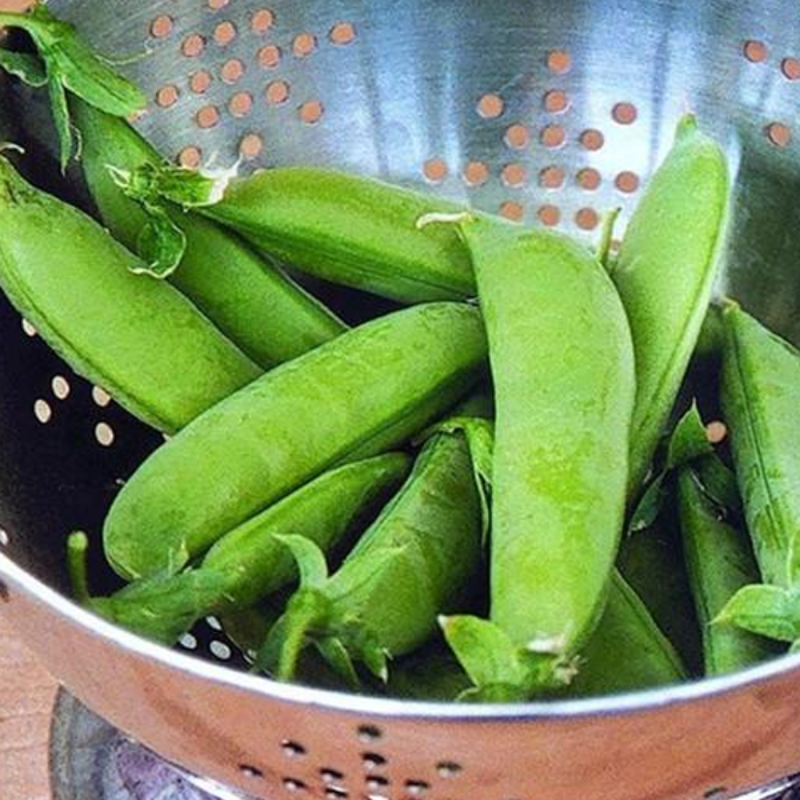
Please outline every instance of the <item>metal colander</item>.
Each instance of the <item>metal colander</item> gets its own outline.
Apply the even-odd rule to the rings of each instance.
[[[726,147],[737,176],[727,267],[719,288],[789,338],[800,342],[800,8],[788,0],[438,0],[138,0],[52,0],[101,51],[127,60],[123,70],[149,91],[152,106],[136,125],[166,156],[188,166],[226,167],[240,158],[242,171],[298,163],[335,166],[439,193],[522,222],[556,227],[591,241],[604,211],[621,205],[623,223],[671,141],[677,117],[690,108]],[[0,526],[0,600],[4,611],[68,689],[114,724],[181,765],[257,797],[395,800],[663,800],[730,796],[800,771],[800,656],[787,657],[742,674],[658,691],[594,700],[483,707],[416,703],[350,696],[279,684],[144,642],[78,609],[65,597],[64,539],[75,527],[99,534],[102,519],[120,484],[161,440],[67,368],[5,303],[0,311]],[[224,662],[236,656],[213,624],[182,643]]]

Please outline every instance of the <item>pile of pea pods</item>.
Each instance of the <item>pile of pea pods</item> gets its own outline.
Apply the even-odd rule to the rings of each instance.
[[[76,599],[96,613],[155,641],[171,646],[205,616],[216,614],[255,670],[278,680],[410,698],[499,702],[600,695],[636,690],[738,670],[784,653],[800,639],[800,500],[800,425],[800,354],[729,298],[711,303],[726,236],[732,182],[724,154],[691,114],[680,120],[672,148],[648,185],[616,251],[611,249],[613,214],[596,248],[377,181],[312,167],[276,168],[245,178],[221,179],[166,164],[125,119],[145,104],[140,92],[96,57],[69,27],[40,7],[28,16],[0,15],[0,23],[25,28],[40,55],[3,51],[0,63],[20,80],[49,89],[64,164],[76,157],[99,214],[98,220],[29,184],[5,156],[0,161],[0,284],[12,303],[75,370],[108,390],[130,413],[169,436],[127,479],[108,512],[101,537],[106,559],[124,586],[109,596],[92,596],[85,561],[90,538],[75,531],[65,545]],[[392,311],[351,327],[296,281],[302,274],[384,298]]]

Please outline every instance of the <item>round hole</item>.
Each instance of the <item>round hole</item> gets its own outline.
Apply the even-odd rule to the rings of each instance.
[[[521,222],[524,215],[524,207],[518,201],[507,201],[502,203],[499,209],[500,215],[509,220],[515,222]]]
[[[37,336],[37,331],[35,327],[26,319],[22,319],[21,323],[22,329],[26,336],[33,338]]]
[[[553,124],[549,125],[542,129],[540,138],[543,145],[549,148],[556,148],[560,147],[565,143],[566,137],[566,133],[562,125]]]
[[[296,57],[303,58],[312,54],[317,48],[317,39],[312,33],[304,32],[297,35],[292,42],[292,52]]]
[[[514,188],[520,188],[527,182],[527,170],[525,166],[519,163],[512,163],[506,165],[503,169],[501,175],[501,180],[507,187]]]
[[[196,115],[196,124],[202,129],[209,129],[214,127],[219,123],[220,117],[219,109],[213,105],[208,105],[200,109]]]
[[[214,616],[208,616],[206,619],[206,624],[213,630],[218,631],[222,631],[222,626],[218,618]]]
[[[232,656],[232,650],[226,643],[216,640],[215,640],[210,643],[209,648],[210,653],[217,659],[223,661],[229,660]]]
[[[251,160],[257,158],[263,152],[264,144],[262,137],[256,133],[247,133],[241,140],[239,147],[240,154],[244,159]]]
[[[174,28],[174,19],[168,15],[160,15],[153,20],[150,27],[151,36],[155,38],[164,38],[170,35]]]
[[[520,150],[526,148],[530,142],[530,133],[527,127],[520,123],[515,123],[506,130],[504,138],[506,144],[509,148]]]
[[[307,788],[304,782],[300,780],[292,778],[283,778],[283,784],[286,790],[292,793],[301,792]]]
[[[773,122],[768,126],[766,130],[768,138],[773,145],[780,147],[786,147],[791,143],[792,137],[792,131],[787,125],[777,122]]]
[[[256,33],[261,34],[265,33],[274,26],[275,18],[273,11],[267,8],[263,8],[254,12],[251,18],[251,29]]]
[[[371,752],[362,753],[362,760],[366,770],[374,770],[382,767],[386,765],[387,759],[383,756],[377,753]]]
[[[310,125],[314,125],[320,122],[324,114],[324,106],[319,100],[312,100],[304,103],[300,106],[299,113],[301,121],[306,124]]]
[[[566,92],[559,90],[551,90],[546,93],[544,97],[544,107],[547,112],[554,113],[561,113],[567,110],[569,106],[569,100]]]
[[[319,773],[321,778],[327,784],[340,782],[340,781],[344,780],[344,775],[339,771],[328,767],[320,769]]]
[[[584,190],[591,191],[598,189],[601,184],[602,180],[600,172],[593,168],[586,168],[579,171],[577,175],[577,182]]]
[[[583,208],[578,210],[575,216],[575,221],[579,228],[583,230],[593,230],[599,225],[599,215],[594,209],[588,208]]]
[[[503,113],[504,107],[504,101],[499,95],[492,93],[487,93],[478,100],[477,111],[480,116],[485,119],[493,119],[498,117]]]
[[[437,773],[441,778],[450,779],[462,772],[463,768],[459,763],[452,761],[440,761],[436,766]]]
[[[230,84],[238,82],[243,76],[245,72],[245,65],[240,59],[231,59],[226,61],[221,70],[221,77],[224,82]]]
[[[744,44],[743,49],[745,57],[752,63],[760,63],[765,61],[768,56],[768,50],[766,46],[763,42],[756,40],[747,40]]]
[[[388,786],[390,782],[386,777],[378,775],[370,775],[365,778],[366,787],[370,790],[379,791]]]
[[[367,724],[357,727],[357,735],[360,741],[367,743],[376,741],[382,738],[382,732],[380,728],[374,725]]]
[[[33,408],[36,419],[42,424],[46,424],[52,419],[52,409],[49,403],[43,399],[37,399],[34,404]]]
[[[95,431],[94,433],[96,441],[103,447],[109,447],[113,444],[115,437],[114,431],[108,423],[104,422],[99,422],[95,427]]]
[[[327,786],[324,793],[329,800],[343,800],[349,796],[347,790],[341,787],[331,786]]]
[[[260,769],[252,765],[246,764],[240,764],[238,767],[239,771],[247,778],[264,778],[264,772]]]
[[[544,188],[551,189],[559,189],[565,184],[565,174],[563,169],[557,166],[551,165],[540,171],[539,178],[539,185]]]
[[[726,439],[728,432],[727,426],[721,421],[711,421],[706,427],[706,437],[709,442],[714,445],[717,445],[721,443]]]
[[[228,105],[228,109],[232,116],[239,118],[245,117],[251,112],[253,104],[253,97],[247,92],[236,92],[231,98]]]
[[[465,182],[470,186],[475,187],[480,186],[486,183],[489,177],[489,168],[484,162],[476,161],[472,161],[467,163],[463,174]]]
[[[230,44],[237,37],[237,29],[234,23],[228,20],[221,22],[215,27],[213,37],[216,44],[221,47],[224,47]]]
[[[304,746],[295,741],[286,739],[281,742],[281,748],[283,752],[287,757],[294,758],[300,757],[306,755],[306,750]]]
[[[7,547],[9,543],[10,539],[8,534],[5,529],[0,528],[0,547]]]
[[[111,397],[105,390],[98,386],[94,386],[92,389],[92,398],[94,403],[101,408],[107,407],[111,402]]]
[[[782,71],[787,80],[794,81],[800,80],[800,59],[790,57],[784,59],[782,63]]]
[[[191,58],[199,57],[203,52],[205,48],[205,40],[200,34],[191,34],[184,39],[181,49],[184,56]]]
[[[332,27],[329,34],[330,41],[334,44],[340,46],[347,45],[353,42],[356,37],[356,33],[354,25],[349,22],[340,22]]]
[[[592,151],[598,151],[604,146],[604,135],[599,130],[593,129],[587,129],[581,133],[579,141],[582,146],[587,150]]]
[[[547,65],[549,70],[554,74],[560,75],[568,73],[571,67],[571,56],[566,50],[554,50],[549,53],[547,57]]]
[[[198,643],[196,637],[190,633],[186,633],[179,639],[179,643],[181,647],[187,650],[196,650]]]
[[[259,50],[258,55],[258,61],[261,67],[271,69],[277,67],[280,63],[282,54],[280,47],[273,45],[267,45]]]
[[[554,227],[558,225],[561,219],[561,213],[559,208],[553,205],[545,205],[538,208],[537,215],[542,224],[548,227]]]
[[[448,171],[446,162],[440,158],[431,158],[424,162],[423,167],[423,174],[427,180],[433,183],[438,183],[442,181],[446,178]]]
[[[52,378],[51,385],[52,391],[55,397],[59,400],[64,400],[69,396],[71,389],[70,385],[66,378],[60,375],[57,375]]]
[[[612,110],[612,118],[618,123],[624,125],[630,125],[636,121],[638,114],[636,106],[628,102],[616,103]]]
[[[640,183],[639,177],[636,173],[629,171],[623,171],[616,176],[615,181],[615,185],[618,190],[624,193],[628,194],[636,192],[638,190]]]
[[[269,103],[275,105],[286,103],[290,95],[290,88],[288,82],[279,79],[268,84],[266,88],[266,98]]]
[[[177,86],[173,85],[166,85],[168,86],[161,87],[156,94],[156,101],[157,105],[163,108],[168,108],[174,105],[179,100],[179,90]]]
[[[421,780],[411,779],[405,782],[405,786],[409,793],[414,796],[418,796],[431,787],[427,782]]]
[[[193,73],[190,77],[189,85],[192,92],[196,94],[204,94],[210,87],[213,79],[210,73],[204,70]]]

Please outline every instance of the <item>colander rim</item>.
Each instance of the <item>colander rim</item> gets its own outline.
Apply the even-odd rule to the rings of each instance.
[[[267,699],[314,706],[327,710],[387,717],[486,723],[517,720],[560,720],[614,715],[650,711],[682,703],[704,700],[746,689],[800,668],[800,653],[782,655],[768,662],[728,675],[694,680],[668,687],[594,698],[495,704],[458,704],[453,702],[398,699],[358,695],[279,682],[206,661],[144,639],[89,612],[64,595],[53,589],[0,553],[0,577],[90,635],[99,636],[135,656],[153,660],[161,665],[228,688],[251,692]]]

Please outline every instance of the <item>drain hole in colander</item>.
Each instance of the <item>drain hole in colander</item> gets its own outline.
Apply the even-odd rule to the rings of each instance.
[[[262,770],[254,766],[247,764],[240,764],[238,768],[242,774],[249,778],[263,778],[264,774]]]
[[[382,736],[382,732],[381,729],[374,725],[362,725],[358,727],[357,732],[358,738],[363,742],[367,743],[379,740]]]
[[[320,768],[319,774],[324,783],[331,784],[339,782],[344,780],[344,775],[339,771],[328,767]]]
[[[417,797],[430,788],[430,785],[425,781],[414,779],[410,779],[405,782],[405,786],[410,795]]]
[[[436,770],[440,777],[445,778],[452,778],[462,772],[463,768],[459,763],[452,761],[441,761],[436,766]]]
[[[369,775],[364,779],[368,789],[377,791],[388,786],[390,782],[389,779],[384,776],[378,775]]]
[[[8,532],[4,529],[0,527],[0,547],[5,547],[9,545],[10,539]]]
[[[345,800],[349,795],[347,790],[342,787],[334,786],[327,786],[325,790],[325,796],[330,800]]]
[[[719,798],[727,792],[727,788],[723,786],[724,787],[716,787],[707,791],[703,795],[704,800],[711,800],[711,798]]]
[[[283,784],[286,790],[293,793],[300,792],[306,790],[307,788],[306,784],[302,781],[294,778],[287,777],[283,779]]]
[[[362,753],[362,759],[365,769],[370,771],[377,769],[386,765],[387,759],[383,756],[377,753],[370,752]]]
[[[305,747],[301,744],[295,741],[287,739],[281,741],[281,748],[284,754],[285,755],[290,758],[298,758],[304,756],[307,752]]]

